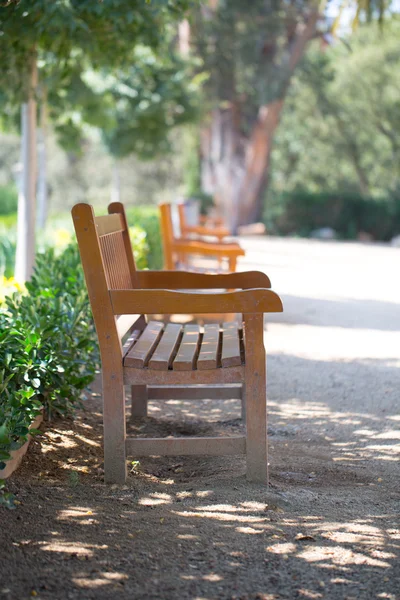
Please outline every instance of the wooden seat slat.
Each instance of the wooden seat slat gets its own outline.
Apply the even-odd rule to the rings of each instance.
[[[195,361],[198,351],[200,328],[198,325],[189,324],[184,326],[182,341],[175,359],[173,362],[173,369],[176,370],[185,371],[194,369],[195,365]]]
[[[218,356],[220,332],[220,328],[219,324],[206,324],[204,327],[204,332],[199,355],[197,362],[197,367],[199,370],[214,369],[218,367]]]
[[[128,367],[143,368],[146,366],[152,352],[159,342],[163,329],[163,323],[152,321],[150,321],[139,339],[126,356],[123,364]]]
[[[167,370],[172,364],[174,357],[174,353],[180,337],[182,329],[182,326],[178,324],[168,323],[164,332],[149,362],[149,368],[160,370]]]
[[[242,364],[240,349],[240,341],[238,327],[237,323],[233,322],[227,322],[223,324],[222,346],[221,359],[221,366],[224,367],[238,366]]]
[[[127,357],[126,356],[133,347],[139,338],[140,337],[141,331],[139,330],[135,330],[131,332],[129,336],[126,340],[123,345],[122,350],[123,357]]]

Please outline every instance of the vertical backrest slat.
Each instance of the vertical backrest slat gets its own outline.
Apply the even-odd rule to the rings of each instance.
[[[174,239],[173,227],[172,220],[171,209],[171,205],[167,203],[159,204],[160,215],[161,221],[161,228],[163,248],[164,258],[164,265],[165,269],[169,270],[173,270],[175,267],[172,246]]]
[[[119,202],[114,202],[109,204],[108,210],[109,215],[119,215],[121,220],[122,226],[122,237],[123,245],[125,249],[125,255],[127,262],[131,278],[132,286],[134,288],[138,288],[139,284],[134,256],[132,251],[132,247],[129,234],[129,230],[125,212],[123,204]]]
[[[104,262],[109,289],[130,289],[133,287],[131,274],[122,236],[122,232],[119,231],[99,236],[99,240]]]
[[[178,206],[179,222],[180,226],[181,234],[182,237],[186,237],[187,233],[187,226],[185,210],[185,204],[183,203],[179,203]]]

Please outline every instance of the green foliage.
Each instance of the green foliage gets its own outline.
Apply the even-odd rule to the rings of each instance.
[[[183,137],[184,149],[185,156],[184,157],[184,172],[183,174],[185,186],[185,193],[187,197],[191,197],[198,193],[201,188],[201,169],[200,142],[198,132],[192,128],[187,128]]]
[[[17,213],[12,213],[6,215],[0,216],[0,228],[8,229],[14,227],[17,223]]]
[[[5,186],[0,186],[0,216],[9,215],[17,211],[18,201],[18,195],[15,186],[11,185]]]
[[[147,240],[147,235],[143,228],[136,226],[132,226],[134,227],[129,227],[130,238],[133,249],[134,254],[135,262],[137,269],[143,269],[147,268],[148,261],[149,247]]]
[[[56,0],[50,3],[45,0],[31,0],[8,6],[0,12],[0,35],[2,39],[2,60],[0,66],[0,104],[2,108],[2,127],[14,130],[20,127],[18,112],[20,102],[27,99],[32,93],[27,83],[32,64],[37,63],[39,74],[39,87],[33,91],[39,101],[46,103],[60,144],[69,152],[81,154],[87,125],[98,127],[106,131],[106,138],[112,152],[119,157],[135,152],[147,158],[157,152],[167,150],[166,134],[170,128],[193,118],[195,88],[185,75],[184,62],[173,57],[171,41],[177,21],[189,3],[183,0],[154,0],[150,3],[134,0],[127,5],[126,0]],[[96,74],[103,88],[87,82]]]
[[[159,213],[158,208],[153,206],[134,206],[127,208],[127,219],[129,224],[142,229],[146,232],[147,256],[147,267],[152,270],[157,270],[162,268],[163,264],[163,257]],[[136,255],[135,256],[138,267],[140,266]]]
[[[200,190],[196,190],[190,197],[191,200],[198,200],[200,207],[200,214],[207,215],[214,206],[214,200],[213,196],[204,192]]]
[[[30,425],[43,407],[49,419],[58,414],[69,414],[80,400],[82,392],[92,381],[99,364],[99,356],[94,325],[91,314],[77,246],[70,246],[58,258],[51,249],[38,257],[35,272],[30,283],[26,284],[27,294],[17,294],[6,299],[6,305],[0,312],[0,468],[4,466],[4,462],[9,459],[10,451],[18,448],[26,441]]]
[[[196,118],[199,92],[195,79],[190,79],[188,68],[183,60],[168,52],[164,55],[156,55],[154,51],[139,45],[133,53],[131,66],[120,71],[115,71],[97,82],[103,97],[108,97],[113,117],[112,126],[103,128],[105,143],[112,155],[119,158],[135,153],[142,159],[149,159],[158,153],[165,153],[171,150],[167,134],[173,128]]]
[[[33,48],[45,62],[47,80],[60,80],[78,63],[89,61],[96,68],[107,65],[114,67],[123,63],[128,64],[131,51],[135,43],[140,42],[156,47],[162,38],[164,23],[172,18],[178,18],[186,4],[178,0],[155,0],[150,3],[134,0],[127,4],[125,0],[68,0],[55,0],[50,3],[46,0],[30,0],[8,6],[0,11],[0,27],[3,53],[0,69],[0,79],[7,82],[8,88],[13,95],[22,98],[29,92],[24,84]]]
[[[393,197],[385,199],[366,198],[356,193],[336,191],[330,192],[313,193],[306,190],[296,190],[270,199],[266,221],[267,228],[270,233],[287,234],[297,234],[303,236],[307,236],[315,229],[328,226],[333,228],[342,239],[353,239],[357,237],[357,233],[364,232],[371,234],[374,239],[387,241],[400,231],[400,197]]]
[[[198,53],[204,62],[205,69],[210,75],[205,87],[211,106],[226,109],[227,113],[233,108],[235,124],[243,134],[248,134],[258,114],[259,107],[284,96],[291,75],[290,54],[297,27],[305,23],[316,6],[312,0],[301,0],[295,3],[285,3],[280,0],[243,2],[243,0],[231,0],[227,2],[219,2],[213,7],[200,7],[195,15],[194,42]]]
[[[4,506],[6,508],[11,509],[15,509],[15,502],[14,504],[15,499],[14,495],[10,492],[7,492],[5,488],[5,484],[4,480],[0,480],[0,506]]]
[[[383,37],[376,26],[366,26],[350,39],[351,51],[341,43],[321,53],[319,45],[310,50],[302,68],[294,79],[287,97],[280,127],[275,137],[272,159],[271,195],[302,189],[317,193],[327,190],[350,191],[370,197],[390,197],[397,194],[400,186],[400,75],[397,67],[400,57],[398,42],[400,31],[400,24],[387,21]]]
[[[14,271],[15,256],[16,246],[15,237],[8,234],[0,235],[0,278],[4,277],[8,278],[13,276]]]

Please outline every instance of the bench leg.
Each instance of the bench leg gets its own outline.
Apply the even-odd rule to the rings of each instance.
[[[266,359],[263,338],[263,314],[257,313],[244,315],[245,327],[246,357],[245,375],[246,421],[246,447],[247,469],[247,479],[252,482],[256,482],[268,484],[267,428],[266,381]]]
[[[146,417],[147,415],[148,396],[147,385],[131,385],[131,418],[140,417]]]
[[[241,393],[241,418],[244,423],[246,422],[246,387],[245,383],[242,384]]]
[[[120,373],[113,373],[109,375],[105,375],[103,370],[103,415],[104,437],[104,478],[106,483],[112,483],[123,484],[126,480],[127,473],[126,466],[126,450],[125,446],[126,434],[125,409],[125,393],[122,373],[122,369]]]
[[[236,272],[237,258],[235,257],[230,257],[229,260],[229,272]]]

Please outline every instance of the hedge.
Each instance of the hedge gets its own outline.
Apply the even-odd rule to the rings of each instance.
[[[10,451],[17,449],[25,443],[31,424],[43,407],[48,420],[57,415],[69,415],[81,400],[82,392],[91,382],[99,365],[99,355],[94,325],[91,313],[77,246],[67,248],[58,258],[52,249],[37,257],[37,265],[31,282],[26,284],[26,293],[17,293],[7,298],[0,312],[0,469],[10,457]]]
[[[388,241],[395,235],[400,233],[400,197],[395,196],[383,199],[369,198],[348,192],[337,192],[311,193],[304,190],[298,190],[290,193],[283,193],[270,198],[266,208],[266,224],[268,232],[279,234],[297,234],[303,236],[308,236],[312,230],[323,227],[332,227],[340,238],[347,239],[356,239],[359,232],[367,232],[376,240]]]

